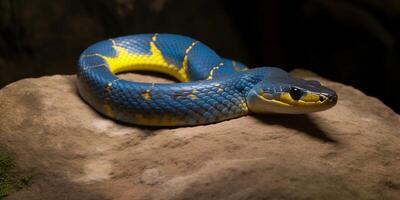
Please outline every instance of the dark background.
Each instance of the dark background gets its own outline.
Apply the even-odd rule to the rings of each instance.
[[[372,96],[376,96],[397,112],[400,112],[399,43],[400,30],[395,28],[400,27],[400,0],[267,0],[263,1],[239,0],[100,0],[0,0],[0,88],[11,82],[24,78],[55,74],[73,74],[75,70],[76,60],[82,50],[92,43],[106,38],[138,33],[165,32],[183,34],[193,37],[205,43],[223,56],[237,59],[253,67],[266,66],[277,66],[287,70],[298,68],[309,69],[324,77],[353,86]]]

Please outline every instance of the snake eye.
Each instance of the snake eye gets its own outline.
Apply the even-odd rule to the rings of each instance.
[[[295,87],[292,87],[289,93],[292,99],[294,100],[298,100],[302,97],[303,93],[304,92],[300,89]]]

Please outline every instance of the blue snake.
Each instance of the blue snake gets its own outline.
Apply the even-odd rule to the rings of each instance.
[[[82,52],[79,59],[77,75],[77,85],[80,96],[93,108],[106,116],[119,121],[140,125],[153,126],[187,126],[214,123],[246,115],[250,113],[279,113],[300,114],[325,110],[335,105],[338,99],[335,91],[321,85],[318,81],[301,79],[292,77],[282,69],[274,67],[264,67],[249,69],[242,63],[221,57],[203,43],[189,37],[171,34],[139,34],[109,39],[95,43]],[[175,77],[180,83],[140,83],[121,79],[115,74],[133,70],[144,70],[161,72]]]

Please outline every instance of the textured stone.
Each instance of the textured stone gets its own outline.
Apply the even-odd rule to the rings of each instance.
[[[122,199],[136,200],[153,199],[316,199],[397,199],[400,195],[400,117],[375,98],[367,96],[354,88],[326,80],[304,71],[296,70],[294,74],[304,77],[315,77],[338,92],[339,98],[338,105],[328,111],[306,115],[252,115],[211,125],[167,129],[163,128],[139,127],[116,123],[96,113],[79,98],[75,85],[75,77],[59,75],[34,79],[25,79],[11,84],[0,90],[0,145],[15,155],[17,169],[33,174],[32,185],[6,198],[10,199]],[[152,80],[146,75],[125,75],[124,78],[145,81]]]

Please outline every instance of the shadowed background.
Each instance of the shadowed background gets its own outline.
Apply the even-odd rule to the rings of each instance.
[[[131,34],[155,32],[164,32],[188,35],[205,43],[221,55],[242,61],[251,67],[268,66],[277,66],[287,70],[298,68],[308,69],[332,80],[351,85],[372,96],[376,96],[397,112],[400,112],[399,65],[399,41],[400,31],[396,29],[400,24],[400,1],[392,0],[271,0],[267,1],[213,0],[111,0],[104,1],[94,0],[32,0],[28,2],[21,0],[0,0],[0,88],[11,82],[24,78],[55,74],[75,74],[76,61],[81,51],[94,42],[112,37]]]

